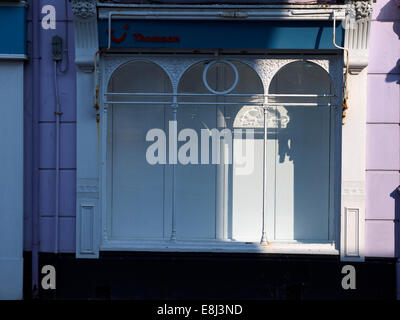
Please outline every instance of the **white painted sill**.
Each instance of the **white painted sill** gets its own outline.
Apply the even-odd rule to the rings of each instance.
[[[272,242],[267,245],[263,246],[255,242],[212,241],[194,241],[144,240],[105,240],[100,247],[100,251],[137,251],[160,252],[204,252],[249,253],[276,254],[302,254],[325,255],[339,255],[339,251],[336,247],[334,243],[311,243],[289,242]]]

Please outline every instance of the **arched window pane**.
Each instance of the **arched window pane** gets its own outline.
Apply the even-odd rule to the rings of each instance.
[[[172,96],[163,97],[158,95],[164,93],[172,93],[172,86],[169,78],[165,71],[161,67],[150,61],[140,60],[126,63],[117,69],[113,74],[109,82],[107,93],[115,93],[107,95],[107,100],[120,102],[123,101],[157,102],[172,103]],[[136,95],[139,93],[145,93],[145,95]],[[134,95],[129,95],[129,93],[134,93]]]
[[[330,241],[330,230],[333,224],[330,219],[331,205],[331,154],[333,150],[331,144],[331,136],[333,121],[333,108],[326,105],[330,102],[331,97],[289,97],[278,96],[267,99],[269,103],[273,108],[272,116],[276,118],[276,125],[271,136],[275,138],[275,143],[268,152],[267,158],[270,163],[269,170],[275,172],[274,187],[274,209],[268,212],[268,222],[274,221],[274,227],[273,232],[275,240],[320,241]],[[272,79],[269,90],[269,94],[286,95],[330,95],[333,91],[332,84],[329,74],[316,64],[304,61],[297,61],[284,66]],[[318,103],[320,106],[304,106],[303,103]]]
[[[281,68],[273,78],[269,88],[269,94],[288,95],[330,95],[334,93],[331,79],[328,73],[321,67],[312,62],[304,61],[296,61]],[[326,104],[331,102],[332,97],[292,97],[282,96],[280,97],[270,97],[268,100],[269,103],[315,103]]]
[[[196,64],[187,70],[181,78],[179,83],[178,92],[186,95],[190,95],[191,93],[208,95],[206,96],[190,96],[179,97],[178,102],[190,102],[188,101],[204,102],[247,103],[263,103],[263,97],[259,96],[264,92],[262,81],[254,70],[243,62],[233,60],[229,60],[237,70],[238,80],[233,90],[226,95],[214,95],[213,92],[209,91],[203,81],[203,73],[208,64],[216,60],[204,61]],[[235,83],[235,75],[231,66],[223,61],[216,62],[208,70],[206,74],[206,81],[212,89],[219,92],[229,89]]]
[[[147,161],[146,152],[150,143],[146,141],[147,132],[156,128],[166,131],[169,107],[172,96],[160,97],[155,94],[172,93],[172,87],[169,78],[162,68],[152,62],[144,61],[133,61],[123,65],[114,72],[108,86],[108,92],[116,94],[107,96],[108,100],[117,102],[109,105],[107,116],[107,197],[108,227],[110,239],[166,239],[167,220],[164,215],[166,210],[164,202],[166,192],[165,171],[165,165],[152,165]],[[129,95],[129,93],[148,93],[148,95]]]

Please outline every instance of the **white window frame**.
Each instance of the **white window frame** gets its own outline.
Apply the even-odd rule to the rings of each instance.
[[[340,174],[333,174],[340,171],[340,153],[331,152],[334,150],[340,150],[340,134],[341,128],[335,128],[337,121],[336,117],[331,117],[331,145],[330,158],[331,164],[330,168],[331,172],[330,186],[329,223],[333,225],[333,238],[326,242],[310,243],[291,241],[271,241],[267,243],[219,241],[219,240],[198,241],[142,240],[120,240],[108,238],[107,221],[107,188],[106,184],[107,164],[107,103],[105,97],[109,81],[116,70],[126,63],[136,61],[147,61],[155,63],[163,69],[169,77],[171,81],[173,92],[177,93],[179,82],[183,74],[192,66],[199,62],[214,58],[209,55],[142,55],[137,56],[133,55],[104,55],[101,60],[99,71],[101,75],[100,108],[100,196],[101,237],[99,247],[99,251],[161,251],[184,252],[251,252],[293,254],[320,254],[335,255],[339,254],[337,237],[339,236],[340,220]],[[271,56],[266,57],[232,56],[227,55],[222,59],[239,61],[248,65],[255,70],[263,83],[265,96],[267,97],[270,83],[275,74],[283,67],[292,62],[306,60],[322,67],[330,76],[334,85],[334,95],[332,108],[337,108],[341,97],[340,87],[342,76],[343,61],[341,55],[297,56]],[[335,111],[335,115],[341,114]]]

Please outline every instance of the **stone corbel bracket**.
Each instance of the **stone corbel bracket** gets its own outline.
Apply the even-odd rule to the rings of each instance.
[[[98,49],[97,13],[97,0],[72,0],[72,10],[74,17],[75,47],[75,62],[82,71],[87,72],[92,72],[94,69],[94,56]]]
[[[345,30],[345,46],[349,51],[349,72],[352,74],[359,74],[368,64],[368,52],[369,38],[371,26],[372,4],[371,0],[355,0],[347,2],[346,17],[344,24]]]

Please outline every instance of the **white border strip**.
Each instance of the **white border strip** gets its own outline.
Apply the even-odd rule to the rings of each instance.
[[[334,244],[330,243],[292,243],[272,242],[267,245],[262,245],[258,242],[245,242],[223,241],[189,241],[149,240],[109,240],[100,245],[100,251],[147,251],[151,252],[155,251],[160,252],[219,252],[252,253],[287,254],[310,254],[333,255],[339,255],[339,250],[336,249]]]
[[[0,54],[0,60],[26,60],[28,59],[27,55],[23,54]]]

